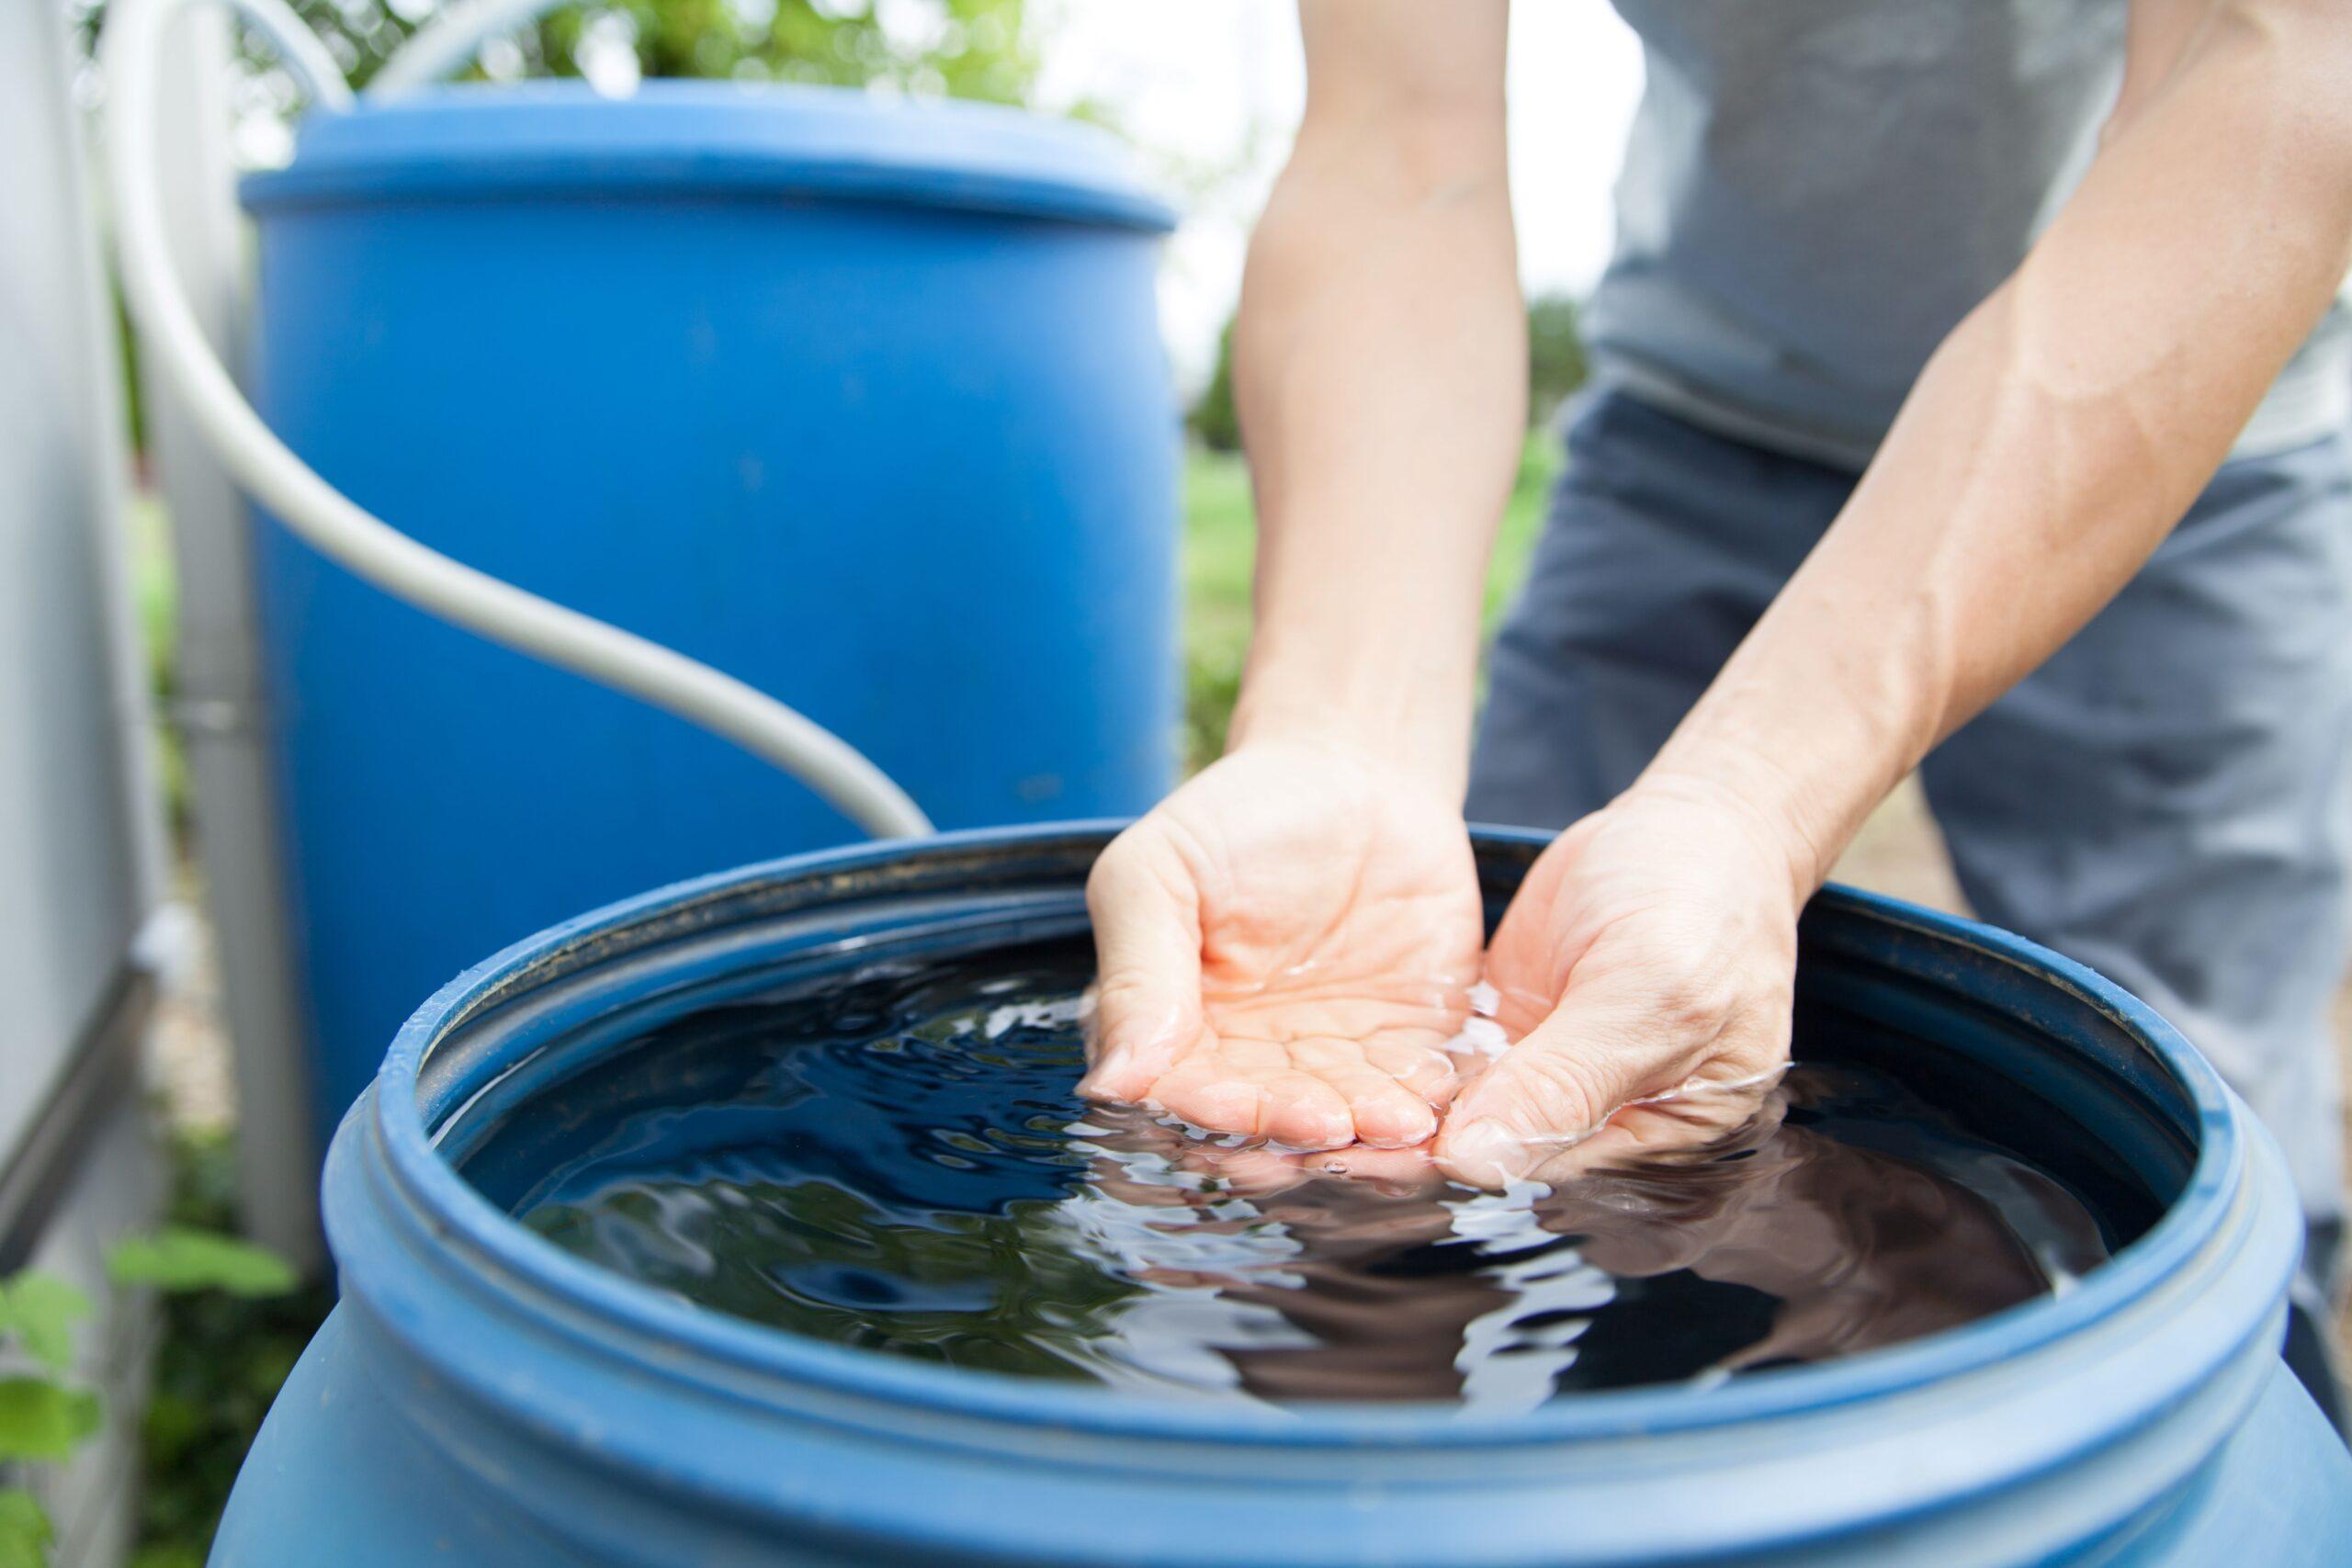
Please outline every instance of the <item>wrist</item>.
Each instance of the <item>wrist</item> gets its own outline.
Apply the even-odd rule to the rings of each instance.
[[[1821,566],[1816,558],[1783,592],[1645,770],[1641,783],[1708,792],[1749,819],[1788,869],[1800,900],[1819,887],[1871,812],[1920,761],[1939,733],[1948,687],[1931,597],[1923,596],[1886,608],[1865,638],[1844,636],[1857,617],[1839,611],[1839,597],[1806,577]]]
[[[1670,758],[1663,753],[1628,789],[1620,800],[1702,813],[1735,829],[1756,851],[1755,858],[1775,892],[1785,889],[1792,916],[1823,883],[1839,848],[1824,841],[1803,811],[1790,808],[1791,782],[1776,773],[1768,761],[1751,757],[1715,756]]]
[[[1817,689],[1809,702],[1777,701],[1786,685],[1753,685],[1735,678],[1712,687],[1645,771],[1636,784],[1702,796],[1736,812],[1752,828],[1778,866],[1784,867],[1799,903],[1820,887],[1871,812],[1914,766],[1924,747],[1912,744],[1912,728],[1894,717],[1900,704],[1839,701],[1833,692]]]
[[[1466,788],[1470,700],[1466,688],[1457,702],[1438,689],[1409,690],[1402,683],[1364,687],[1343,680],[1317,681],[1295,669],[1261,671],[1253,664],[1237,702],[1227,738],[1227,754],[1260,746],[1281,745],[1344,754],[1458,807]]]

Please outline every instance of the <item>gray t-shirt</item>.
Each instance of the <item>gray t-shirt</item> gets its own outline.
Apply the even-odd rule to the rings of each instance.
[[[1617,250],[1588,310],[1586,328],[1598,376],[1707,427],[1781,450],[1858,468],[1866,463],[1932,350],[2020,261],[2030,241],[2080,176],[2121,76],[2125,0],[1614,0],[1645,44],[1648,77],[1617,188]],[[2352,412],[2352,339],[2341,303],[2278,382],[2239,444],[2239,452],[2284,449],[2341,429]]]

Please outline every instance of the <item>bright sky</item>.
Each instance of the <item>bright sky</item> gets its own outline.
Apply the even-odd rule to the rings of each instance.
[[[1037,6],[1046,24],[1042,99],[1056,107],[1089,98],[1104,106],[1139,143],[1187,215],[1168,253],[1162,281],[1163,315],[1181,382],[1189,391],[1205,379],[1218,333],[1236,299],[1249,226],[1283,160],[1304,99],[1304,73],[1292,7],[1279,0],[1050,0]],[[1514,6],[1510,63],[1511,175],[1524,280],[1531,292],[1585,291],[1607,259],[1613,227],[1609,197],[1643,77],[1638,43],[1604,0],[1524,0]]]

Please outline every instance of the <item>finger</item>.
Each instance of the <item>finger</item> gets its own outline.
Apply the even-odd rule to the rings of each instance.
[[[1358,1138],[1357,1123],[1348,1097],[1340,1088],[1313,1074],[1294,1071],[1270,1080],[1261,1130],[1272,1141],[1295,1150],[1319,1151],[1346,1146]]]
[[[1079,1086],[1080,1094],[1095,1099],[1133,1101],[1143,1100],[1183,1048],[1201,1035],[1201,936],[1197,899],[1188,876],[1170,856],[1141,840],[1122,838],[1102,853],[1088,881],[1087,900],[1097,947],[1096,1028],[1090,1043],[1091,1068]]]
[[[1430,1101],[1399,1083],[1394,1077],[1366,1063],[1329,1077],[1327,1080],[1346,1100],[1355,1141],[1375,1148],[1393,1149],[1425,1143],[1438,1132],[1439,1113]]]
[[[1308,1075],[1292,1072],[1266,1076],[1238,1068],[1220,1055],[1210,1053],[1189,1059],[1153,1085],[1153,1095],[1166,1110],[1200,1129],[1266,1138],[1298,1150],[1340,1147],[1353,1140],[1353,1122],[1345,1099],[1331,1086]]]
[[[1463,1083],[1461,1065],[1442,1047],[1411,1040],[1375,1040],[1365,1047],[1364,1055],[1373,1066],[1436,1109],[1442,1110],[1453,1100]]]
[[[1429,1100],[1398,1082],[1396,1075],[1371,1059],[1371,1049],[1353,1041],[1337,1038],[1310,1038],[1291,1042],[1283,1048],[1288,1066],[1326,1084],[1341,1097],[1348,1113],[1348,1126],[1325,1129],[1312,1147],[1333,1147],[1358,1141],[1381,1147],[1404,1146],[1427,1141],[1437,1131],[1438,1114]],[[1410,1055],[1392,1052],[1392,1059],[1414,1066]]]
[[[1572,989],[1563,1003],[1457,1098],[1440,1132],[1436,1152],[1442,1168],[1457,1180],[1489,1188],[1529,1178],[1547,1167],[1558,1168],[1570,1151],[1592,1137],[1622,1105],[1679,1080],[1697,1050],[1695,1041],[1673,1038],[1654,1006],[1623,987],[1610,986]]]

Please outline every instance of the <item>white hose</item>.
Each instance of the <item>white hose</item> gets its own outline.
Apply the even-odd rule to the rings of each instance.
[[[106,79],[109,177],[124,288],[145,350],[167,376],[225,467],[249,492],[308,543],[384,591],[481,636],[667,709],[778,765],[877,837],[920,837],[933,829],[913,801],[865,757],[827,730],[742,682],[640,637],[546,600],[443,556],[394,529],[338,492],[274,436],[215,355],[172,268],[160,196],[154,109],[164,45],[171,20],[181,7],[207,0],[114,0],[105,26],[101,55]],[[330,57],[280,0],[223,0],[286,50],[288,62],[321,106],[342,109],[352,100]]]
[[[437,81],[467,64],[480,46],[491,37],[525,25],[560,4],[562,0],[458,0],[458,4],[441,11],[415,33],[378,71],[368,85],[369,96],[394,97]]]
[[[281,56],[282,62],[315,105],[337,111],[347,111],[353,105],[353,96],[339,66],[320,39],[283,0],[241,0],[232,6],[250,25],[267,38]],[[159,36],[167,29],[167,15],[156,21]]]

